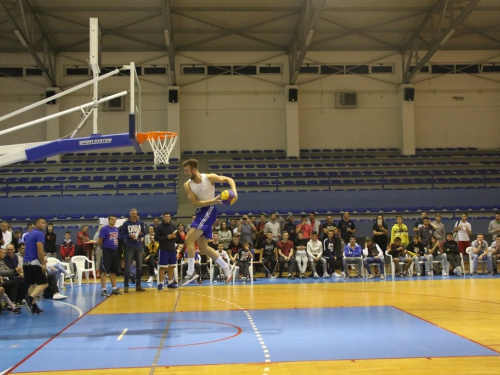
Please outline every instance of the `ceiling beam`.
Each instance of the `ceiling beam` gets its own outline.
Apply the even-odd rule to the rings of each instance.
[[[170,83],[173,87],[177,85],[176,76],[176,68],[175,61],[176,47],[175,43],[172,19],[171,4],[171,0],[160,0],[162,8],[162,12],[164,23],[165,44],[168,56],[169,62],[169,75]]]
[[[424,19],[415,33],[405,46],[405,54],[410,48],[410,54],[403,75],[403,84],[411,83],[412,79],[419,73],[422,68],[432,57],[441,46],[443,46],[455,31],[458,26],[462,24],[478,4],[480,0],[455,1],[444,0],[440,0],[429,14]],[[420,60],[418,56],[418,39],[420,35],[419,31],[427,24],[437,11],[441,11],[439,26],[435,33],[435,37],[430,47]],[[454,6],[456,2],[462,3],[467,2],[467,5],[461,7],[456,17],[454,13]],[[448,26],[441,28],[442,21],[447,13],[451,15]],[[415,67],[411,69],[411,62],[415,60]]]
[[[56,51],[48,35],[28,0],[0,0],[0,5],[15,29],[14,32],[20,42],[28,51],[52,88],[57,86],[56,63]],[[41,51],[36,50],[38,41],[41,40]]]
[[[319,0],[315,8],[313,6],[314,0],[304,0],[303,10],[298,22],[297,30],[292,40],[289,50],[289,84],[294,85],[299,74],[300,69],[310,44],[318,21],[325,4],[326,0]]]

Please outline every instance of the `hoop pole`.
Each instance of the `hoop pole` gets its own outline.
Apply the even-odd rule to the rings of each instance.
[[[0,131],[0,136],[9,133],[25,128],[26,128],[39,123],[55,118],[74,112],[90,107],[94,106],[95,104],[94,102],[90,102],[85,104],[60,112],[26,123],[7,129]],[[97,101],[97,104],[111,100],[126,95],[128,91],[124,91],[119,93],[105,97]]]
[[[134,113],[135,111],[135,80],[134,78],[136,73],[135,70],[135,63],[131,61],[130,66],[130,113]]]
[[[97,134],[98,132],[98,111],[94,109],[98,109],[98,81],[93,82],[93,96],[92,98],[94,103],[93,118],[93,134]],[[99,77],[99,73],[93,69],[92,70],[94,79]]]
[[[55,95],[37,102],[1,117],[0,118],[0,122],[31,109],[63,96],[78,90],[87,86],[116,74],[120,72],[121,69],[115,69],[113,71],[76,86],[61,92]]]

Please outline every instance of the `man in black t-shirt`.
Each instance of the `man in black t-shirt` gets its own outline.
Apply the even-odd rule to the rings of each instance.
[[[349,244],[349,240],[351,236],[355,234],[356,230],[356,228],[354,222],[349,218],[350,216],[349,212],[345,211],[343,215],[343,219],[339,222],[338,227],[340,234],[341,239],[343,240],[345,245]]]
[[[270,230],[266,234],[266,240],[262,241],[261,248],[263,251],[262,263],[265,269],[266,277],[273,279],[275,279],[274,273],[277,263],[277,242],[273,240],[273,234]]]

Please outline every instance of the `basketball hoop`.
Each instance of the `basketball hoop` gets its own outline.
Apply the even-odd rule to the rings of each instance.
[[[169,164],[169,156],[173,149],[175,145],[177,138],[178,134],[173,132],[154,131],[156,132],[152,132],[138,133],[136,135],[137,141],[142,144],[144,141],[148,140],[150,144],[153,151],[154,157],[154,167],[156,170],[156,166],[160,164]]]

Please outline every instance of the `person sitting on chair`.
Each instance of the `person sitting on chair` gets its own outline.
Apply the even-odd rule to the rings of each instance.
[[[402,245],[400,237],[395,237],[394,242],[388,245],[387,253],[392,256],[392,258],[398,277],[409,276],[409,269],[412,263],[411,258],[408,258],[407,255],[408,253],[403,245]],[[399,267],[400,263],[404,263],[404,271],[402,272]]]
[[[360,245],[356,243],[356,236],[350,236],[349,243],[345,245],[344,249],[343,266],[345,271],[345,275],[344,279],[349,279],[350,277],[349,272],[347,268],[348,264],[356,264],[358,273],[357,277],[362,279],[362,269],[363,265],[362,256],[362,250]]]
[[[222,269],[219,264],[213,262],[214,271],[213,275],[213,279],[215,283],[218,281],[224,281],[224,276],[223,278],[224,273]],[[230,263],[230,258],[226,251],[224,249],[224,245],[222,242],[218,242],[217,245],[217,250],[219,254],[219,255],[226,263]]]
[[[250,247],[250,242],[244,240],[243,246],[238,252],[235,257],[237,262],[237,266],[239,267],[241,279],[243,281],[250,280],[249,267],[250,261],[253,257]]]
[[[327,271],[327,264],[326,260],[323,256],[323,249],[321,241],[318,240],[318,234],[316,231],[312,231],[310,240],[307,244],[307,251],[309,264],[310,264],[313,276],[315,279],[319,278],[316,268],[315,263],[317,262],[321,262],[323,270],[323,277],[328,277],[330,276]]]
[[[369,274],[367,278],[372,280],[374,277],[369,264],[378,264],[379,266],[381,275],[380,276],[381,279],[385,279],[385,268],[384,255],[381,249],[378,244],[374,244],[371,237],[365,237],[365,247],[363,250],[364,259],[363,261],[365,268]]]
[[[436,261],[440,261],[442,266],[442,276],[447,276],[448,268],[449,267],[446,256],[443,252],[441,245],[436,236],[431,236],[429,244],[427,248],[427,252],[431,258],[431,264]],[[434,274],[434,270],[431,269],[431,276],[435,275]],[[437,274],[438,272],[437,265],[435,270]]]
[[[273,237],[274,235],[272,231],[268,231],[266,234],[267,238],[262,242],[261,247],[263,250],[262,264],[265,270],[266,277],[273,279],[275,279],[274,273],[277,263],[277,244]]]
[[[155,239],[154,233],[150,233],[148,238],[149,242],[146,246],[146,256],[143,262],[148,265],[149,271],[149,278],[146,283],[153,283],[154,279],[155,279],[157,274],[156,265],[158,259],[158,255],[159,243]]]
[[[490,250],[487,243],[484,239],[483,234],[478,234],[476,240],[473,241],[471,245],[472,249],[471,254],[471,259],[473,263],[473,276],[477,275],[478,260],[485,261],[487,265],[488,274],[493,276],[492,263],[492,259],[491,255]]]
[[[453,233],[449,231],[446,235],[446,240],[443,246],[443,250],[447,257],[447,262],[452,265],[453,273],[460,277],[462,275],[462,271],[460,266],[461,264],[460,249],[458,243],[453,238]]]
[[[492,261],[493,273],[497,275],[497,262],[500,257],[500,235],[493,235],[493,241],[490,246],[490,252],[492,256]]]
[[[415,235],[412,242],[408,245],[406,249],[409,253],[413,255],[413,263],[415,267],[417,272],[417,276],[420,277],[421,275],[420,261],[424,262],[424,269],[427,276],[431,275],[432,262],[432,258],[426,253],[425,248],[421,241],[419,235]],[[425,226],[422,226],[418,229],[425,228]],[[424,223],[426,222],[427,218],[424,218]]]

